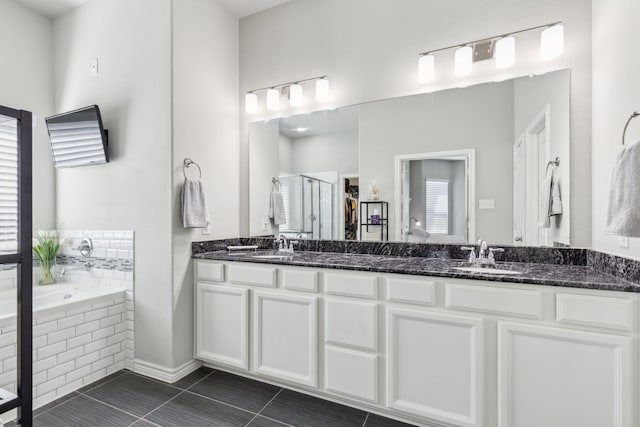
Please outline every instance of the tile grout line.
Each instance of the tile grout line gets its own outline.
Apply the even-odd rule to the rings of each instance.
[[[246,409],[218,400],[198,393],[188,390],[184,390],[184,392],[189,393],[198,397],[199,397],[227,406],[246,412],[253,414],[257,414],[256,413]]]
[[[109,383],[113,381],[123,375],[125,375],[130,372],[132,372],[133,371],[129,371],[121,370],[120,373],[109,380],[103,382],[83,391],[76,390],[77,393],[84,394],[101,386]],[[103,379],[106,378],[105,376]]]
[[[182,390],[180,393],[178,393],[174,396],[163,403],[159,405],[141,417],[139,418],[143,419],[147,416],[164,406],[171,401],[175,399],[182,394],[186,392],[186,390]],[[146,418],[145,421],[147,421]]]
[[[365,427],[367,422],[370,415],[370,414],[368,411],[367,414],[362,425],[362,427]]]
[[[282,389],[281,387],[276,394],[264,405],[263,406],[245,426],[246,427],[247,426],[256,419],[261,412],[281,393]]]
[[[34,419],[64,404],[68,402],[77,398],[81,393],[75,391],[71,393],[73,394],[77,394],[77,395],[72,397],[49,408],[36,415],[33,416]]]
[[[213,370],[204,376],[200,379],[195,382],[188,387],[183,390],[187,391],[196,385],[203,381],[214,373],[218,371],[215,370]]]
[[[117,407],[108,403],[102,401],[91,396],[80,393],[83,396],[89,399],[105,405],[112,408],[131,416],[133,416],[136,420],[140,417],[123,409]]]

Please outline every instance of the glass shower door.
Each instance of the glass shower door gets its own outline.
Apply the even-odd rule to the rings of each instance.
[[[17,295],[16,310],[16,361],[15,390],[0,390],[0,415],[14,409],[18,408],[18,425],[32,427],[32,241],[32,116],[30,112],[0,106],[0,269],[16,270],[16,291]]]

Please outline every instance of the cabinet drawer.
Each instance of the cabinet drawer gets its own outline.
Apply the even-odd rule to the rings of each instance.
[[[283,279],[283,284],[286,289],[311,292],[317,292],[317,280],[318,272],[307,270],[300,270],[282,269]]]
[[[343,274],[326,274],[326,294],[349,296],[377,299],[378,293],[378,284],[376,276],[351,275]]]
[[[365,302],[350,302],[331,300],[327,300],[325,304],[325,320],[326,342],[333,344],[354,346],[369,351],[377,351],[377,304]]]
[[[228,278],[229,282],[235,284],[258,286],[276,288],[276,269],[268,267],[250,267],[243,265],[228,265]]]
[[[451,309],[528,318],[539,319],[541,316],[541,293],[537,291],[498,288],[475,285],[452,284],[448,283],[446,286],[446,307]]]
[[[326,350],[325,367],[325,388],[327,391],[349,396],[354,398],[372,403],[378,403],[378,356],[376,355],[327,346]]]
[[[427,280],[408,279],[396,278],[388,278],[386,281],[386,299],[389,301],[433,306],[435,303],[435,282]]]
[[[629,331],[633,330],[634,321],[633,302],[631,299],[599,296],[560,293],[556,295],[556,319],[558,322],[592,326],[612,329]]]
[[[199,260],[196,261],[197,281],[207,281],[224,282],[224,264],[209,261]]]

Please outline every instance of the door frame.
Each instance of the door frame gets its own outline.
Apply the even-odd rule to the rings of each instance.
[[[398,155],[394,156],[394,164],[395,204],[394,208],[395,218],[394,224],[395,240],[401,240],[403,224],[401,218],[402,212],[401,208],[402,198],[401,190],[402,172],[402,163],[414,160],[424,160],[435,159],[445,157],[465,157],[466,169],[466,206],[467,242],[475,242],[475,217],[475,148],[455,150],[436,152],[418,153]]]

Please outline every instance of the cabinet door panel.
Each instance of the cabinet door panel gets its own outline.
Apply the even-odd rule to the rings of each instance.
[[[244,369],[248,369],[248,309],[248,290],[225,286],[198,283],[196,299],[196,356],[200,359],[213,362],[218,362]]]
[[[317,386],[317,298],[262,292],[254,292],[253,332],[253,366],[256,373],[267,375],[296,383],[312,386]]]
[[[378,403],[378,356],[375,354],[371,354],[339,348],[338,347],[326,346],[325,361],[325,385],[327,391],[343,394],[352,397],[372,403]]]
[[[633,370],[631,364],[631,338],[627,337],[516,323],[499,322],[498,328],[499,422],[500,427],[564,427],[569,426],[592,427],[632,427],[633,423]]]
[[[387,405],[391,408],[461,426],[481,426],[483,419],[483,320],[479,318],[418,311],[414,310],[387,309]]]

